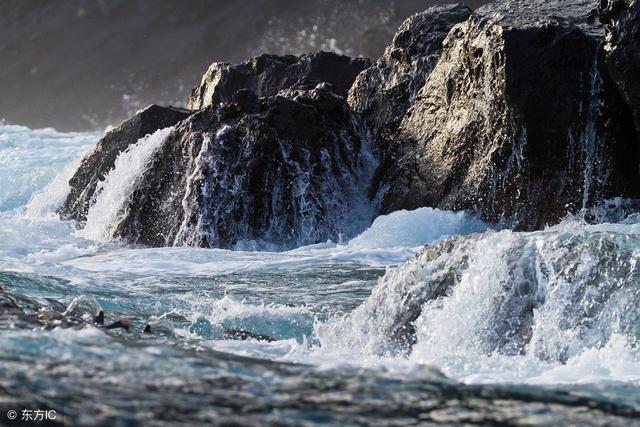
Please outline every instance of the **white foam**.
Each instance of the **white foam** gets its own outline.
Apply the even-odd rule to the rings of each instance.
[[[466,234],[485,231],[489,228],[488,224],[465,212],[442,211],[437,209],[426,207],[411,211],[402,210],[394,212],[388,215],[378,217],[368,229],[347,244],[352,248],[364,248],[413,247],[435,243],[449,236],[459,234]]]
[[[78,158],[92,147],[101,136],[96,133],[60,133],[52,129],[33,130],[20,126],[0,126],[0,212],[12,210],[23,206],[32,198],[33,194],[44,189],[65,165]],[[47,205],[57,203],[64,193],[62,182],[58,182],[54,185],[61,190],[48,195]],[[35,201],[34,208],[43,201]],[[44,208],[41,204],[39,209]],[[69,176],[68,172],[65,177]]]
[[[109,172],[104,180],[98,184],[96,191],[98,195],[94,203],[90,206],[87,216],[85,227],[78,232],[78,236],[98,241],[112,241],[114,231],[125,214],[128,202],[135,188],[136,181],[141,177],[154,153],[159,149],[174,128],[170,127],[156,131],[151,135],[147,135],[119,155],[115,162],[114,168]]]
[[[63,169],[45,189],[41,192],[34,194],[26,208],[26,215],[31,218],[38,218],[52,214],[55,214],[56,209],[62,206],[69,193],[71,188],[69,182],[77,170],[83,157],[79,157],[65,166]]]
[[[425,253],[390,271],[382,278],[369,299],[350,314],[316,324],[316,332],[321,345],[317,350],[335,359],[347,359],[355,354],[368,365],[377,359],[385,363],[436,366],[450,377],[471,383],[514,382],[545,384],[640,380],[640,353],[636,345],[638,341],[637,317],[632,314],[637,307],[638,299],[634,280],[640,260],[638,221],[629,220],[625,223],[588,225],[574,219],[540,232],[516,233],[510,231],[492,232],[457,240],[437,253]],[[409,357],[395,356],[393,336],[401,325],[412,320],[418,342],[411,348]]]
[[[219,350],[280,361],[311,363],[321,367],[351,365],[396,371],[411,376],[435,366],[451,377],[470,383],[506,382],[540,384],[640,381],[640,355],[629,322],[638,310],[634,303],[640,258],[640,245],[633,246],[640,235],[640,219],[618,224],[586,225],[575,218],[537,233],[487,232],[472,237],[463,249],[434,263],[425,259],[411,259],[399,269],[392,268],[372,293],[371,300],[344,317],[336,314],[330,321],[316,321],[315,332],[321,346],[290,338],[273,343],[213,341],[203,343]],[[365,266],[393,266],[412,258],[426,244],[433,244],[450,235],[484,232],[489,227],[468,214],[425,208],[409,212],[402,211],[378,218],[370,228],[346,244],[325,243],[283,252],[236,251],[189,248],[134,249],[98,244],[73,235],[73,226],[50,215],[68,192],[68,178],[76,166],[70,163],[97,141],[96,134],[60,134],[52,130],[32,131],[22,127],[0,126],[0,235],[0,270],[24,270],[67,280],[69,289],[76,285],[90,291],[94,281],[131,294],[153,290],[164,273],[195,277],[244,272],[298,271],[310,267],[334,266],[343,269]],[[187,291],[178,305],[168,300],[167,306],[190,320],[207,319],[211,324],[270,325],[279,330],[304,322],[305,334],[314,315],[313,309],[300,305],[250,303],[228,296],[209,299]],[[505,354],[487,347],[487,331],[507,288],[525,281],[535,282],[541,300],[537,303],[532,324],[532,342],[522,354]],[[121,155],[115,168],[102,185],[104,198],[90,215],[96,237],[108,237],[108,222],[117,222],[119,211],[154,150],[162,144],[162,135],[149,137]],[[456,285],[445,296],[425,303],[415,324],[418,341],[408,358],[379,352],[389,323],[407,306],[407,291],[417,291],[437,274],[450,274]],[[143,290],[131,275],[153,278]],[[600,281],[588,282],[602,270],[610,273]],[[562,322],[578,318],[577,323],[561,328]],[[95,332],[52,331],[59,335]],[[615,278],[621,270],[629,276]],[[580,317],[591,309],[594,315]],[[260,292],[270,292],[267,285]]]
[[[290,251],[280,252],[187,248],[139,249],[125,250],[72,260],[68,263],[78,268],[90,271],[126,271],[138,274],[150,274],[157,272],[194,275],[225,274],[250,271],[288,269],[316,265],[339,264],[357,264],[375,267],[381,267],[400,264],[417,253],[423,245],[434,243],[452,234],[463,234],[486,230],[489,226],[465,213],[458,213],[425,208],[412,211],[402,211],[379,217],[369,229],[345,245],[338,245],[331,242],[301,247]],[[438,226],[442,231],[438,233]]]

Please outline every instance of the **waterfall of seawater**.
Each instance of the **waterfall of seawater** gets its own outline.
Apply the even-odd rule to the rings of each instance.
[[[640,282],[640,219],[636,218],[620,224],[585,225],[575,218],[540,232],[516,233],[507,230],[454,238],[427,249],[406,264],[388,271],[364,303],[348,315],[317,325],[317,335],[322,346],[339,352],[407,358],[411,361],[435,365],[454,377],[514,378],[520,376],[535,381],[552,370],[580,362],[584,357],[600,357],[605,366],[597,366],[601,374],[640,375],[640,354],[637,350],[640,334],[640,318],[637,312],[640,296],[636,284]],[[585,372],[575,371],[570,374],[578,377]],[[614,354],[621,360],[607,359]]]
[[[141,226],[140,221],[163,222],[153,233],[155,245],[196,247],[203,246],[280,250],[333,240],[348,239],[363,231],[373,220],[373,205],[368,198],[368,189],[377,163],[366,138],[354,138],[346,131],[338,136],[336,143],[313,154],[305,146],[294,146],[285,140],[279,141],[273,153],[261,153],[264,148],[241,125],[223,126],[213,134],[189,134],[165,144],[173,128],[164,129],[143,138],[118,156],[114,167],[98,185],[83,229],[78,232],[78,236],[105,242],[122,236],[135,243]],[[275,165],[272,171],[252,166],[270,157]],[[353,128],[363,133],[354,119]]]
[[[158,131],[141,139],[118,156],[114,167],[98,185],[96,191],[97,195],[87,214],[87,218],[84,228],[78,231],[78,236],[99,241],[111,241],[114,237],[114,233],[121,220],[125,217],[132,195],[137,183],[141,178],[154,154],[162,145],[174,128],[170,127]]]
[[[579,137],[579,146],[581,158],[581,165],[583,169],[583,182],[582,209],[589,208],[596,191],[607,182],[607,167],[603,150],[604,142],[598,132],[598,123],[601,119],[604,102],[602,98],[602,80],[599,69],[599,57],[596,53],[589,78],[589,89],[588,104],[585,108],[587,112],[585,124],[582,133]]]

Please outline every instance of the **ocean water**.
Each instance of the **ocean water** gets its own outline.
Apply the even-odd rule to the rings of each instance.
[[[588,223],[580,216],[568,218],[561,224],[532,234],[498,230],[466,213],[425,208],[381,217],[354,239],[342,242],[328,242],[287,251],[236,251],[213,249],[132,247],[109,239],[108,226],[128,188],[103,182],[103,200],[90,211],[91,229],[79,230],[74,223],[60,221],[55,212],[68,193],[68,181],[80,159],[101,136],[95,133],[65,133],[0,125],[0,407],[27,405],[57,409],[68,425],[200,425],[204,423],[261,424],[398,425],[426,424],[640,425],[640,217],[624,214],[613,223]],[[112,175],[127,180],[134,179],[154,141],[151,137],[146,149],[126,153]],[[99,309],[105,313],[105,326],[124,319],[131,323],[127,331],[92,324]],[[270,338],[239,340],[240,330]]]

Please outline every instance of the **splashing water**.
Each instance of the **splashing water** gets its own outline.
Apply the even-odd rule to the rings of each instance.
[[[98,241],[108,241],[113,238],[113,234],[121,219],[125,216],[125,212],[135,187],[136,180],[142,176],[152,156],[161,146],[174,128],[169,126],[143,138],[123,152],[116,160],[114,168],[98,186],[96,190],[97,197],[95,202],[89,209],[85,226],[77,235]]]
[[[545,230],[526,234],[495,230],[468,214],[425,208],[382,216],[360,235],[345,243],[328,242],[280,252],[184,248],[133,248],[109,243],[110,235],[104,233],[117,218],[133,183],[147,166],[147,159],[169,134],[169,128],[141,140],[118,158],[116,167],[106,178],[83,231],[77,231],[73,223],[61,222],[53,213],[68,191],[68,180],[81,157],[100,136],[93,134],[65,134],[2,125],[0,129],[0,199],[0,303],[7,294],[27,314],[19,320],[0,310],[0,395],[25,400],[37,394],[55,407],[64,408],[76,422],[89,418],[108,424],[115,414],[133,423],[132,405],[163,419],[211,420],[211,410],[228,422],[274,421],[348,423],[357,415],[365,423],[383,419],[391,423],[419,413],[428,421],[496,423],[502,420],[580,424],[627,424],[640,410],[639,302],[640,219],[630,214],[632,203],[613,201],[593,217],[617,223],[586,224],[580,215]],[[90,321],[102,309],[105,326],[127,318],[130,331],[101,329]],[[275,338],[275,342],[226,339],[231,329]],[[439,402],[437,409],[424,409],[431,398]],[[248,401],[243,418],[233,418]]]
[[[578,382],[594,380],[640,380],[640,355],[636,349],[640,334],[639,293],[636,285],[640,282],[640,222],[635,220],[619,224],[588,225],[572,220],[540,232],[516,233],[509,231],[493,232],[453,238],[425,250],[407,263],[388,272],[380,281],[367,301],[348,315],[319,325],[317,332],[322,345],[346,353],[387,356],[406,355],[410,363],[422,363],[437,366],[450,376],[470,382]],[[582,370],[570,371],[572,366],[584,368],[584,358],[599,359],[590,372]]]

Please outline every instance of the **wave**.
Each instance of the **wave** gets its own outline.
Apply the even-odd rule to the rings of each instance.
[[[125,271],[137,274],[151,274],[158,273],[200,276],[214,274],[228,274],[253,271],[274,271],[312,266],[339,264],[357,264],[375,267],[382,267],[399,264],[416,254],[422,246],[435,243],[451,235],[474,233],[490,229],[488,225],[463,212],[453,212],[427,208],[412,211],[401,211],[380,217],[362,234],[343,245],[331,242],[301,247],[293,250],[281,252],[185,248],[154,248],[122,249],[118,251],[70,260],[66,263],[80,269],[91,271]]]
[[[515,381],[546,382],[578,381],[596,378],[640,380],[640,353],[638,349],[640,319],[637,308],[640,302],[637,286],[640,281],[640,218],[632,217],[623,223],[589,225],[576,218],[538,232],[489,231],[481,234],[453,237],[435,246],[429,247],[404,264],[387,272],[365,302],[351,313],[317,325],[316,332],[323,351],[406,360],[414,364],[427,364],[437,366],[450,376],[475,382]],[[594,363],[592,372],[585,372],[590,362]]]
[[[275,360],[330,366],[338,364],[381,367],[408,372],[435,365],[450,377],[471,383],[518,382],[541,384],[640,381],[640,319],[637,308],[640,301],[640,217],[633,215],[634,203],[618,199],[541,231],[528,233],[494,229],[469,214],[428,208],[396,212],[379,218],[360,235],[345,243],[328,242],[280,252],[184,248],[135,248],[83,238],[73,223],[60,221],[54,212],[68,190],[67,182],[79,156],[97,140],[96,134],[59,134],[53,130],[37,131],[4,125],[0,129],[0,182],[12,184],[0,186],[0,264],[3,271],[20,271],[53,280],[49,287],[26,281],[16,288],[27,293],[37,288],[42,295],[67,301],[80,294],[97,295],[108,310],[145,312],[139,322],[174,322],[172,332],[184,339],[195,339],[215,349]],[[224,328],[246,329],[278,338],[275,343],[229,342],[221,340]],[[130,154],[141,145],[124,154],[122,172],[145,167],[144,156]],[[130,175],[109,176],[113,188],[120,187],[123,201]],[[120,204],[112,203],[93,217],[117,214]],[[310,305],[301,302],[311,288],[314,294]],[[38,179],[30,179],[29,161]],[[320,309],[330,299],[332,310]],[[137,162],[124,161],[133,156]]]
[[[95,144],[99,137],[99,133],[61,133],[51,129],[32,130],[23,126],[9,125],[2,125],[0,129],[0,212],[7,212],[26,205],[30,200],[34,193],[42,190],[67,165],[75,159],[79,158]]]
[[[173,126],[157,131],[140,139],[137,143],[126,149],[116,160],[114,167],[96,189],[96,199],[89,209],[84,228],[78,231],[79,236],[99,241],[109,241],[113,240],[115,229],[126,215],[126,211],[137,182],[142,176],[155,152],[159,149],[173,130]]]

